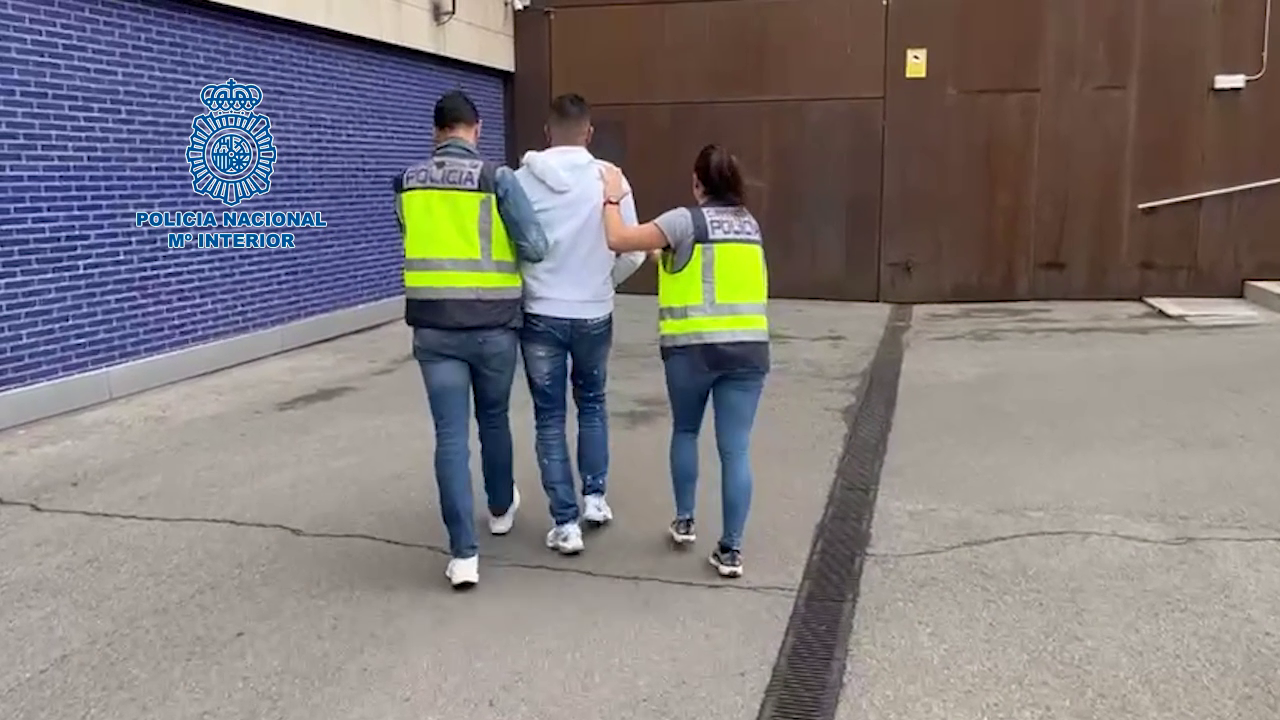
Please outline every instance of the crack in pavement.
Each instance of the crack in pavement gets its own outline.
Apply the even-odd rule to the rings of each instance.
[[[958,551],[1035,538],[1066,537],[1107,539],[1159,546],[1177,547],[1190,545],[1215,543],[1224,544],[1280,544],[1280,536],[1233,537],[1229,536],[1179,536],[1168,538],[1154,538],[1115,532],[1079,530],[1047,530],[1027,532],[969,540],[950,545],[910,552],[867,552],[868,557],[888,559],[907,559],[942,555]]]
[[[0,497],[0,507],[24,509],[34,513],[77,516],[98,519],[167,524],[217,525],[231,527],[286,532],[297,537],[313,539],[363,540],[408,549],[424,550],[447,557],[450,553],[446,548],[430,544],[405,541],[362,533],[342,533],[311,531],[283,524],[240,520],[228,518],[156,516],[65,508],[46,507],[35,502],[16,500]],[[489,556],[488,562],[491,566],[569,574],[600,579],[639,582],[703,589],[747,592],[792,598],[796,591],[795,586],[700,581],[603,572],[579,568],[513,561],[499,556]]]

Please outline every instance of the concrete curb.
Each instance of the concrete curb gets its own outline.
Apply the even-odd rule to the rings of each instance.
[[[1244,298],[1254,304],[1280,314],[1280,281],[1247,281],[1244,285]]]
[[[392,322],[403,316],[403,298],[395,297],[251,333],[50,381],[0,392],[0,430],[73,411],[335,338]]]

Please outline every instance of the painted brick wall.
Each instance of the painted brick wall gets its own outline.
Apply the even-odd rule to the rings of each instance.
[[[494,160],[503,158],[503,77],[496,73],[252,15],[176,0],[0,0],[0,391],[252,331],[400,294],[401,253],[388,178],[430,149],[432,104],[440,92],[460,86],[473,96],[486,123],[482,151]],[[296,250],[167,249],[167,230],[135,227],[134,212],[228,209],[193,192],[185,157],[193,117],[204,112],[197,95],[203,86],[230,78],[264,89],[259,111],[271,118],[277,156],[270,194],[243,202],[236,210],[320,209],[329,227],[296,230]]]

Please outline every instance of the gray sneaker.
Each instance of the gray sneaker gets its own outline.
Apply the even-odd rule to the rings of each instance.
[[[737,578],[743,576],[743,565],[740,550],[718,546],[709,557],[710,564],[715,567],[721,577],[730,578]]]
[[[694,521],[691,517],[686,519],[677,519],[672,522],[669,529],[672,540],[678,545],[690,544],[696,542],[696,530]]]
[[[547,547],[566,555],[575,555],[583,551],[584,545],[581,529],[577,521],[553,527],[547,535],[546,540]]]

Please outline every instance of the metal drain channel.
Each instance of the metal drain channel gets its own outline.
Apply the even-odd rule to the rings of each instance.
[[[817,528],[789,622],[757,718],[761,720],[834,720],[842,689],[850,636],[866,552],[870,543],[872,518],[895,407],[904,353],[904,338],[913,317],[910,305],[893,306],[883,334],[852,411],[846,419],[848,429],[824,514]]]

